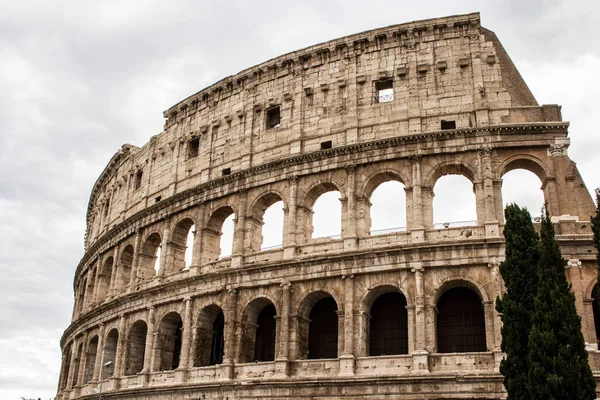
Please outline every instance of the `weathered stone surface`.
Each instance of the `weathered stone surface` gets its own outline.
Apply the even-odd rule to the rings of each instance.
[[[93,188],[87,215],[86,252],[75,272],[73,321],[62,337],[63,360],[57,398],[91,397],[103,376],[103,391],[112,398],[235,399],[266,397],[274,399],[390,398],[407,399],[471,398],[499,399],[505,396],[498,368],[501,357],[500,320],[492,304],[503,289],[497,267],[503,258],[501,176],[514,168],[526,168],[539,176],[565,258],[570,260],[566,273],[573,286],[593,369],[600,370],[591,297],[597,279],[589,219],[595,206],[573,162],[568,157],[567,123],[562,122],[559,105],[539,106],[494,34],[480,26],[478,13],[416,22],[368,31],[287,54],[228,77],[165,110],[165,130],[140,148],[126,144],[110,161]],[[480,298],[485,322],[484,352],[438,353],[437,304],[444,293],[455,287],[471,288]],[[379,295],[400,291],[406,300],[408,353],[369,357],[370,307]],[[433,229],[432,189],[438,177],[451,173],[462,174],[473,182],[477,203],[477,226]],[[406,187],[407,231],[370,236],[370,195],[379,184],[389,180],[400,180]],[[337,304],[337,358],[312,360],[307,351],[311,310],[318,301],[331,295]],[[319,194],[336,189],[342,194],[342,233],[340,239],[312,239],[312,207]],[[274,361],[253,362],[257,317],[269,303],[276,307]],[[270,204],[285,202],[283,248],[260,251],[263,212]],[[233,255],[219,260],[221,225],[232,212],[236,215]],[[221,311],[224,353],[217,365],[211,365],[211,340]],[[192,265],[184,269],[185,238],[192,225],[195,229]],[[391,97],[378,96],[376,89],[390,84],[394,87]],[[154,276],[155,254],[160,245],[160,271]]]

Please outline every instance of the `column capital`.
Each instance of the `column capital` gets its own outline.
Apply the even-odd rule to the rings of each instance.
[[[493,149],[491,146],[483,146],[477,150],[480,156],[484,157],[488,157],[492,155]]]
[[[409,156],[409,159],[412,165],[413,164],[417,164],[421,163],[422,159],[422,155],[417,154]]]
[[[280,283],[280,287],[284,290],[290,290],[291,286],[291,282],[285,280]]]
[[[566,267],[564,268],[576,267],[581,268],[582,266],[582,262],[578,259],[569,259],[567,262]]]
[[[355,275],[353,274],[343,274],[342,277],[342,279],[354,279]]]

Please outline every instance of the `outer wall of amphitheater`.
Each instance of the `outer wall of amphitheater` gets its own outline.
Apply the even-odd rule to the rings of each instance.
[[[500,368],[501,323],[493,304],[504,288],[498,270],[504,254],[501,184],[503,175],[514,169],[528,169],[540,178],[573,288],[592,367],[598,377],[600,366],[593,311],[596,265],[589,218],[594,212],[593,202],[568,152],[567,127],[556,104],[539,106],[494,33],[481,27],[478,13],[391,26],[346,37],[287,54],[233,75],[187,98],[165,112],[165,130],[140,148],[126,144],[115,154],[93,187],[87,215],[86,252],[75,272],[73,320],[61,339],[63,357],[57,399],[93,398],[102,384],[102,396],[111,399],[384,399],[505,399]],[[476,198],[477,222],[469,227],[438,227],[433,224],[433,187],[438,177],[457,173],[471,180]],[[406,191],[406,230],[377,235],[370,234],[370,196],[381,183],[392,180],[403,183]],[[312,207],[319,196],[331,190],[341,193],[341,237],[313,239]],[[264,210],[280,200],[284,205],[283,246],[261,251]],[[232,255],[219,258],[222,222],[235,213]],[[184,264],[186,246],[194,246],[190,266]],[[185,243],[191,229],[194,233],[192,243]]]

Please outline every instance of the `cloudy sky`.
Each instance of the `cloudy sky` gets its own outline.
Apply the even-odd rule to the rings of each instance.
[[[91,187],[110,158],[125,142],[140,146],[163,129],[162,111],[205,86],[245,68],[290,51],[360,31],[408,21],[476,11],[481,11],[482,25],[496,32],[540,103],[561,103],[565,120],[571,121],[569,155],[576,161],[589,188],[600,186],[597,157],[600,140],[592,113],[600,108],[600,87],[597,77],[600,66],[600,45],[597,39],[600,7],[595,0],[499,1],[430,1],[421,3],[401,1],[309,0],[297,3],[254,0],[206,1],[0,1],[0,282],[0,399],[9,400],[21,397],[50,398],[55,393],[60,365],[59,338],[71,319],[73,272],[83,252],[84,218]]]

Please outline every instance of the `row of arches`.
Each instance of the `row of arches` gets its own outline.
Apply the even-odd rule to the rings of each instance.
[[[127,243],[119,254],[109,256],[99,265],[92,266],[87,275],[80,280],[77,290],[76,309],[81,314],[85,305],[103,301],[111,294],[122,292],[128,285],[148,281],[161,273],[170,274],[184,270],[194,263],[210,262],[232,254],[235,232],[236,211],[230,206],[224,206],[217,209],[210,215],[204,228],[199,232],[193,219],[188,217],[178,222],[165,242],[165,233],[155,231],[147,234],[140,245],[136,261],[135,243]],[[374,176],[366,190],[372,195],[366,203],[371,214],[364,218],[371,234],[382,234],[406,229],[407,205],[405,188],[398,175],[388,172]],[[439,177],[434,188],[436,195],[433,200],[433,228],[447,227],[453,224],[477,224],[477,207],[472,183],[464,176],[451,173]],[[252,207],[253,211],[250,217],[246,219],[243,248],[249,253],[283,246],[285,232],[286,208],[282,197],[273,191],[258,199]],[[324,236],[339,238],[341,234],[342,206],[340,193],[334,184],[326,184],[309,191],[308,196],[313,198],[309,221],[313,226],[300,228],[310,232],[313,238]],[[514,200],[527,205],[542,206],[544,199],[543,192],[534,185],[542,185],[534,173],[520,169],[507,172],[511,177],[503,187],[503,199],[505,203]],[[201,260],[194,260],[194,246],[202,246]],[[162,246],[166,246],[163,267],[166,271],[161,271]],[[201,235],[201,240],[196,240],[196,235]],[[133,271],[135,261],[137,268]]]
[[[85,343],[79,343],[73,359],[71,344],[65,350],[61,389],[67,388],[69,375],[73,385],[83,385],[98,377],[99,365],[109,365],[101,374],[104,379],[119,373],[127,377],[142,372],[170,371],[180,368],[201,367],[222,364],[227,351],[226,346],[226,324],[232,323],[220,305],[210,304],[202,309],[193,319],[189,357],[184,358],[184,321],[178,312],[172,310],[161,317],[154,332],[145,319],[136,319],[125,333],[114,327],[110,329],[102,341],[97,333]],[[299,305],[289,334],[282,334],[280,323],[281,316],[273,302],[265,297],[257,297],[247,305],[236,325],[237,344],[233,361],[242,363],[275,361],[283,337],[297,345],[294,359],[336,359],[342,348],[340,341],[344,328],[343,319],[339,317],[340,308],[332,295],[324,291],[310,293]],[[482,298],[470,287],[450,285],[437,301],[437,329],[438,352],[445,353],[486,351],[486,326]],[[395,287],[383,286],[375,289],[365,298],[366,336],[358,339],[365,342],[366,356],[398,355],[409,354],[409,321],[406,296]]]

